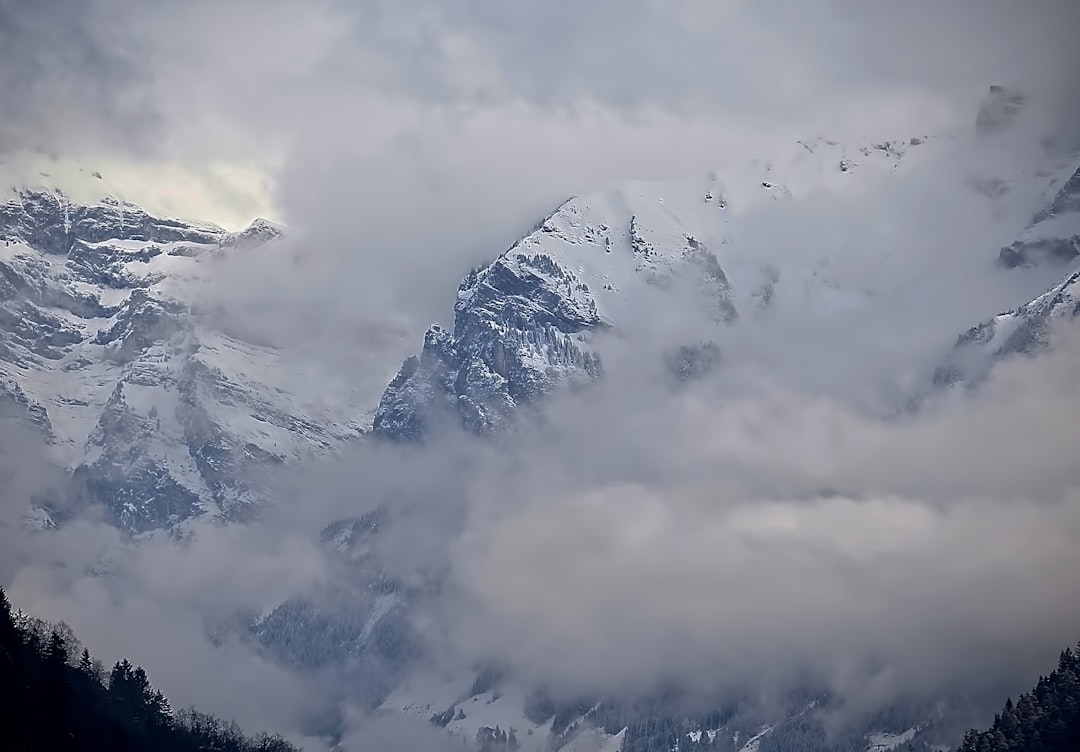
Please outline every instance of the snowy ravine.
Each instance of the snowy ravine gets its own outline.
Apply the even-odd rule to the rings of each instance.
[[[365,409],[346,389],[332,395],[314,387],[319,374],[300,356],[228,335],[199,311],[200,294],[218,266],[228,255],[247,254],[254,260],[265,244],[274,243],[281,229],[261,219],[240,233],[229,233],[216,226],[153,217],[135,206],[107,197],[88,205],[77,204],[54,188],[27,188],[10,193],[0,205],[0,401],[26,419],[51,445],[57,462],[71,470],[81,502],[102,504],[116,525],[133,532],[171,526],[191,516],[208,513],[241,519],[262,497],[258,482],[266,467],[330,451],[360,434]],[[66,511],[41,498],[37,519],[47,525]]]

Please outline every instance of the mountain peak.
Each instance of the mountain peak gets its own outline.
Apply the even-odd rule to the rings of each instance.
[[[129,241],[167,243],[181,241],[206,244],[222,242],[226,234],[222,228],[208,223],[193,223],[151,215],[139,207],[107,195],[95,203],[75,203],[63,191],[27,188],[16,190],[0,208],[0,238],[12,242],[22,242],[36,250],[53,254],[67,254],[76,242],[95,244],[110,241]]]
[[[231,234],[223,241],[223,245],[248,246],[264,244],[281,236],[285,230],[283,226],[264,218],[256,218],[242,231]]]

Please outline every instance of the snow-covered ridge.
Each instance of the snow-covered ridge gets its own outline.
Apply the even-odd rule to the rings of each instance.
[[[946,387],[960,382],[969,385],[978,385],[998,361],[1020,355],[1032,355],[1046,347],[1052,326],[1057,322],[1066,322],[1080,317],[1080,267],[1069,272],[1060,283],[1030,302],[974,326],[960,336],[953,351],[935,373],[933,380],[937,387]]]
[[[672,288],[690,297],[704,319],[713,322],[711,337],[739,318],[741,310],[767,305],[777,281],[777,270],[737,251],[740,216],[766,206],[792,204],[821,194],[858,196],[940,147],[921,136],[852,148],[824,139],[798,142],[771,160],[751,160],[725,172],[687,181],[630,182],[569,199],[493,262],[469,273],[458,288],[453,332],[434,326],[427,333],[421,355],[407,360],[383,396],[373,422],[376,434],[401,441],[426,437],[433,425],[448,420],[480,434],[504,427],[516,410],[564,383],[588,383],[603,371],[594,344],[598,333],[623,328],[654,305],[663,305],[663,291]],[[707,356],[715,346],[694,336],[689,342],[671,342],[673,348],[703,348]],[[674,355],[675,370],[688,374],[687,358]],[[696,364],[711,361],[693,351],[689,356]],[[738,285],[728,271],[729,261],[740,277]]]

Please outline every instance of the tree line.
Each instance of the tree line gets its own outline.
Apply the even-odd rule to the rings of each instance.
[[[281,737],[261,734],[253,738],[246,736],[237,725],[191,709],[173,711],[164,695],[153,688],[144,670],[123,659],[107,670],[80,644],[66,624],[53,625],[14,611],[4,591],[0,588],[0,748],[14,752],[204,752],[301,752]]]
[[[1067,649],[1061,653],[1057,668],[1049,676],[1041,677],[1033,690],[1021,695],[1015,703],[1009,698],[1002,711],[996,715],[990,728],[985,731],[968,730],[957,752],[1077,752],[1080,748],[1080,644],[1075,650]]]

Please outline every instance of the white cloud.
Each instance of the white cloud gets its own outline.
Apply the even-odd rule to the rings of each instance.
[[[878,683],[883,697],[977,686],[1015,688],[1073,638],[1080,623],[1075,572],[1080,563],[1074,542],[1080,531],[1080,480],[1073,459],[1079,449],[1071,418],[1080,408],[1073,389],[1080,366],[1080,341],[1070,335],[1050,356],[1005,365],[983,393],[917,416],[887,421],[860,415],[841,403],[790,394],[720,401],[637,392],[624,420],[598,443],[591,426],[612,425],[594,398],[575,400],[560,422],[561,450],[527,444],[528,466],[521,471],[482,476],[474,483],[468,531],[455,548],[456,573],[466,596],[457,642],[475,655],[496,655],[531,675],[576,690],[611,691],[673,679],[711,690],[812,677],[847,695]]]

